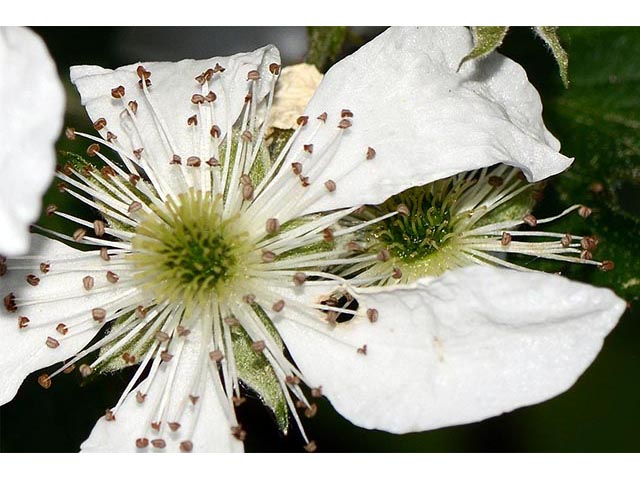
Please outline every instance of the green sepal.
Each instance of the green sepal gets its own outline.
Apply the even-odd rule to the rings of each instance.
[[[473,59],[485,57],[491,53],[501,45],[509,29],[509,26],[483,26],[479,27],[471,27],[474,40],[474,47],[461,61],[458,68],[459,68],[467,61]]]
[[[324,27],[318,26],[307,28],[309,43],[309,47],[308,52],[305,58],[305,63],[313,64],[322,72],[326,71],[330,63],[334,62],[338,57],[348,36],[348,31],[347,27],[341,26]]]
[[[560,75],[566,89],[569,87],[568,68],[568,55],[562,46],[558,37],[557,32],[558,27],[534,27],[535,32],[547,45],[550,48],[558,66]]]

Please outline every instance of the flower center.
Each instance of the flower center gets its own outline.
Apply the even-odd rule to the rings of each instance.
[[[157,302],[165,300],[199,304],[206,302],[214,296],[223,297],[246,270],[246,260],[250,253],[246,239],[247,234],[236,229],[236,217],[222,218],[222,199],[207,192],[191,190],[175,199],[170,198],[165,202],[164,209],[157,208],[145,218],[135,230],[136,234],[132,241],[134,253],[132,257],[136,270],[136,276],[152,289]]]

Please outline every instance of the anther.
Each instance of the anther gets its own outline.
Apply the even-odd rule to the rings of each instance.
[[[135,364],[136,362],[136,356],[134,355],[132,355],[128,352],[124,352],[122,355],[122,359],[128,364]]]
[[[391,277],[395,279],[399,279],[402,278],[402,272],[400,268],[396,266],[394,266],[392,270],[392,274]]]
[[[174,165],[178,165],[182,163],[181,158],[179,155],[175,154],[172,157],[171,161],[170,159],[170,164]]]
[[[166,447],[166,443],[165,440],[161,439],[155,439],[151,440],[152,447],[159,449],[163,449]]]
[[[109,255],[107,247],[101,247],[100,252],[100,256],[102,260],[106,261],[110,261],[110,255]]]
[[[195,405],[199,399],[199,396],[191,395],[189,395],[189,398],[193,406],[194,405]]]
[[[66,127],[64,132],[67,139],[71,140],[75,140],[76,138],[76,136],[75,129],[71,127]]]
[[[144,306],[140,305],[138,305],[135,310],[135,315],[137,318],[142,319],[146,317],[147,315],[147,310]]]
[[[317,119],[323,122],[323,123],[326,122],[327,118],[327,112],[324,112],[318,116]]]
[[[501,239],[501,245],[506,246],[510,244],[512,239],[512,235],[507,232],[503,232]]]
[[[247,185],[252,184],[252,182],[250,176],[246,174],[242,174],[239,180],[242,185]]]
[[[149,440],[146,438],[138,438],[137,440],[136,438],[135,444],[137,448],[142,449],[148,447],[149,443]]]
[[[307,187],[310,185],[308,176],[299,175],[299,177],[301,184],[303,187]]]
[[[251,142],[253,138],[253,136],[251,132],[247,130],[246,130],[242,132],[241,137],[244,142]]]
[[[334,237],[333,230],[330,228],[325,228],[323,231],[323,238],[324,242],[329,243],[330,243],[334,241]]]
[[[113,132],[109,131],[108,131],[106,136],[106,140],[109,142],[111,142],[116,139],[118,138]],[[137,108],[137,103],[136,105],[136,110]]]
[[[159,331],[155,333],[155,336],[156,340],[162,343],[167,341],[171,338],[170,337],[166,332],[162,331]]]
[[[205,102],[205,98],[203,95],[199,94],[193,94],[191,98],[191,102],[194,104],[202,104]]]
[[[614,262],[610,260],[604,260],[599,266],[600,270],[605,272],[613,270],[615,266]]]
[[[596,237],[590,236],[586,236],[581,239],[581,247],[585,250],[592,251],[598,246],[599,242],[599,241]]]
[[[366,314],[367,312],[367,317],[371,323],[373,323],[377,322],[379,317],[379,313],[377,309],[373,308],[368,308]]]
[[[565,248],[569,247],[572,241],[572,237],[571,234],[567,233],[562,237],[561,241],[561,245]]]
[[[186,440],[181,442],[179,447],[181,452],[186,453],[190,453],[193,449],[193,444],[190,440]]]
[[[92,374],[93,370],[92,369],[89,365],[85,364],[83,364],[79,366],[79,371],[82,377],[86,378],[87,377]]]
[[[190,167],[200,167],[201,163],[201,161],[199,157],[195,156],[191,156],[187,158],[186,165]]]
[[[580,255],[580,257],[581,259],[590,260],[594,257],[593,256],[591,252],[587,250],[583,250]]]
[[[115,170],[109,166],[105,166],[100,169],[100,172],[103,177],[103,178],[108,179],[115,176],[116,174]]]
[[[163,362],[168,363],[173,357],[172,353],[171,355],[167,350],[165,350],[160,353],[160,357]]]
[[[301,116],[297,118],[296,122],[298,126],[305,126],[308,122],[308,116]]]
[[[138,105],[137,101],[133,100],[128,102],[128,105],[131,110],[134,114],[136,114],[138,109]]]
[[[190,117],[188,117],[187,121],[187,125],[190,126],[197,126],[198,122],[197,117],[195,114]]]
[[[151,428],[154,430],[158,431],[160,430],[161,422],[151,422]]]
[[[136,159],[140,160],[142,157],[142,153],[144,150],[144,148],[138,148],[133,150],[133,153],[136,158]],[[114,174],[115,176],[115,171]]]
[[[357,349],[357,353],[362,355],[366,355],[367,353],[367,346],[366,344],[361,347]]]
[[[28,284],[32,286],[36,286],[39,285],[40,281],[39,277],[35,276],[37,275],[30,274],[26,276],[26,280]]]
[[[297,286],[301,286],[306,282],[307,276],[302,272],[296,272],[293,276],[293,283]]]
[[[349,241],[346,246],[348,251],[363,251],[364,249],[364,247],[362,245],[355,241]]]
[[[590,186],[589,189],[592,193],[597,195],[598,194],[602,193],[604,190],[604,185],[600,182],[595,181],[597,182],[593,182]]]
[[[27,327],[30,321],[28,317],[23,316],[19,316],[21,317],[18,317],[18,325],[19,329],[22,329]]]
[[[105,420],[108,421],[114,421],[116,418],[111,409],[106,409],[105,412]]]
[[[243,185],[242,192],[243,199],[246,201],[249,201],[253,199],[254,191],[254,186],[251,184],[246,184],[248,185]]]
[[[168,425],[172,432],[173,431],[177,431],[181,426],[182,425],[178,422],[169,422]]]
[[[91,310],[93,320],[100,322],[104,321],[106,317],[106,310],[102,308],[95,308]]]
[[[281,66],[275,63],[271,63],[269,66],[269,71],[274,75],[279,75]]]
[[[213,69],[213,73],[221,73],[227,70],[218,63],[217,62]]]
[[[233,436],[237,439],[243,442],[246,438],[246,433],[242,428],[242,427],[239,423],[238,425],[231,428],[231,432]]]
[[[129,213],[133,213],[138,211],[142,209],[142,205],[141,203],[137,201],[134,201],[129,205],[128,210]]]
[[[223,353],[218,349],[215,350],[210,352],[209,355],[210,359],[215,362],[220,362],[224,357]]]
[[[409,216],[410,212],[410,211],[407,205],[403,203],[401,203],[397,205],[396,210],[398,213],[406,217]]]
[[[527,214],[522,219],[524,223],[531,227],[533,227],[537,226],[537,218],[531,214]]]
[[[280,228],[280,222],[275,218],[270,218],[266,221],[265,228],[266,232],[270,234],[273,234],[277,232]]]
[[[349,128],[352,126],[352,122],[348,118],[344,118],[339,122],[338,127],[339,128],[344,130]]]
[[[142,178],[138,175],[134,174],[130,174],[128,179],[130,184],[135,187],[137,184],[141,179]]]
[[[261,352],[265,349],[266,345],[265,341],[261,340],[257,340],[259,341],[254,341],[252,344],[252,350],[255,352]]]
[[[62,335],[66,335],[68,332],[68,327],[63,323],[59,323],[56,327],[56,331]]]
[[[304,145],[303,146],[303,150],[308,153],[312,155],[314,147],[313,144],[306,144]]]
[[[178,325],[176,329],[178,336],[184,337],[188,336],[191,332],[190,330],[186,328],[181,325]]]
[[[318,408],[316,404],[310,404],[310,406],[305,410],[304,414],[306,418],[312,418],[316,415]]]
[[[214,138],[219,138],[221,135],[221,130],[219,126],[217,125],[213,125],[210,130],[210,135]]]
[[[50,263],[45,262],[41,262],[39,266],[40,271],[44,274],[47,274],[50,270],[51,266]]]
[[[490,176],[488,179],[488,184],[494,187],[498,187],[503,185],[504,181],[503,177],[497,176]]]
[[[98,131],[99,131],[106,127],[107,123],[106,119],[104,118],[100,118],[93,122],[94,129]]]
[[[259,71],[255,70],[252,70],[248,72],[247,76],[247,80],[258,80],[260,79],[260,75]]]
[[[100,220],[96,220],[93,222],[95,235],[98,237],[102,237],[105,233],[105,223]]]
[[[151,72],[145,69],[145,67],[141,65],[139,65],[136,70],[137,76],[138,74],[139,79],[144,80],[149,79],[151,75]]]
[[[214,157],[209,158],[205,163],[209,166],[212,167],[216,167],[220,166],[220,162]]]
[[[371,147],[368,147],[366,154],[366,160],[370,160],[374,159],[376,155],[376,151]]]
[[[147,395],[138,390],[136,393],[136,402],[140,404],[144,403],[145,399],[146,399]]]
[[[386,249],[384,248],[380,250],[376,256],[377,260],[384,262],[388,261],[391,257],[389,251]]]
[[[209,91],[209,92],[205,97],[206,101],[210,103],[216,102],[217,96],[213,91]]]
[[[314,452],[317,450],[317,445],[315,441],[310,441],[309,443],[304,446],[304,450],[309,453],[313,453]]]
[[[41,374],[38,378],[37,380],[40,386],[45,389],[49,389],[50,388],[52,383],[50,378],[49,375],[45,374]]]
[[[274,261],[277,257],[277,256],[274,252],[270,251],[263,251],[262,254],[261,259],[263,263],[270,263]]]
[[[336,189],[336,185],[335,181],[331,180],[327,180],[324,184],[326,188],[329,192],[334,192]]]
[[[4,303],[5,309],[9,312],[14,313],[17,309],[17,307],[15,301],[15,295],[12,293],[10,293],[4,297]]]
[[[291,385],[298,385],[301,383],[300,378],[294,375],[289,375],[285,376],[285,382]]]
[[[311,396],[314,398],[318,398],[322,397],[323,393],[322,392],[322,387],[316,387],[311,389]]]
[[[292,170],[295,175],[300,175],[302,172],[302,164],[299,162],[295,162],[291,163]]]
[[[125,87],[121,85],[117,87],[112,89],[111,92],[112,97],[118,99],[123,98],[125,95]]]
[[[72,238],[77,242],[81,242],[87,233],[87,231],[83,228],[78,228],[73,234]]]
[[[283,309],[285,305],[285,301],[281,299],[277,301],[272,305],[272,310],[276,312],[281,312]]]
[[[88,156],[93,157],[100,151],[100,147],[99,144],[95,143],[90,145],[89,146],[86,151],[86,152]]]
[[[353,113],[350,110],[346,109],[342,109],[341,112],[341,117],[344,118],[351,118],[353,117]]]
[[[589,217],[592,213],[592,209],[586,206],[582,206],[578,209],[578,213],[582,218],[586,218]]]
[[[46,342],[45,341],[46,346],[52,349],[59,347],[59,342],[55,339],[51,337],[47,337]]]
[[[76,367],[75,366],[74,364],[71,364],[63,370],[64,375],[65,374],[68,374],[74,371]]]

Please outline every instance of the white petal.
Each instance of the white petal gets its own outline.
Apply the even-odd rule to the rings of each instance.
[[[251,84],[247,79],[248,71],[257,70],[262,74],[253,100],[259,101],[268,94],[272,86],[269,64],[280,62],[279,51],[273,46],[267,46],[250,53],[243,53],[228,57],[216,57],[205,60],[183,60],[179,62],[149,62],[121,67],[115,70],[106,69],[96,66],[76,66],[71,68],[71,80],[78,88],[82,102],[93,122],[103,117],[108,123],[99,133],[105,138],[108,131],[116,135],[118,144],[129,153],[138,148],[144,148],[144,155],[167,183],[176,175],[170,173],[170,161],[174,153],[185,159],[191,156],[202,156],[200,138],[193,133],[195,128],[202,129],[207,135],[212,125],[218,125],[224,135],[239,117]],[[214,118],[205,126],[198,107],[190,101],[194,94],[208,95],[209,90],[214,92],[218,98],[213,102]],[[138,83],[139,79],[136,70],[141,65],[151,72],[151,85],[149,89],[154,106],[153,110]],[[226,71],[214,74],[208,90],[194,78],[219,63]],[[137,101],[137,133],[126,114],[122,115],[124,104],[130,101]],[[159,130],[153,111],[161,118],[173,148],[167,146]],[[119,86],[125,86],[125,102],[112,97],[111,90]],[[197,113],[199,118],[199,127],[188,126],[187,119]],[[176,184],[175,189],[181,188]]]
[[[104,416],[99,420],[88,438],[81,446],[82,452],[131,452],[150,451],[179,452],[181,441],[190,440],[193,445],[193,452],[242,452],[243,444],[231,435],[231,424],[225,413],[222,402],[226,400],[220,389],[215,388],[214,382],[219,382],[219,378],[206,373],[204,391],[193,391],[194,377],[199,370],[201,361],[199,347],[206,343],[199,331],[195,328],[188,336],[181,355],[175,357],[168,363],[162,363],[149,388],[149,379],[146,379],[128,395],[121,407],[115,412],[116,420],[107,422]],[[174,379],[168,390],[166,420],[161,423],[159,431],[152,430],[150,423],[157,420],[156,409],[164,394],[167,383],[171,381],[173,362],[178,362]],[[151,444],[142,450],[135,447],[137,438],[146,438],[150,441],[161,437],[167,443],[164,449],[155,449]],[[136,402],[136,392],[148,391],[147,396],[143,403]],[[180,428],[173,433],[168,426],[168,422],[180,422]],[[199,398],[195,405],[188,399],[191,394],[197,394]],[[175,413],[184,405],[184,412],[178,419]]]
[[[64,107],[64,93],[55,66],[42,40],[29,29],[17,27],[0,28],[0,118],[0,170],[2,174],[2,187],[0,191],[0,254],[15,255],[25,253],[28,247],[28,225],[37,219],[41,208],[41,197],[53,177],[55,161],[54,143],[61,130]]]
[[[106,288],[103,293],[90,294],[84,289],[82,280],[86,275],[93,274],[91,270],[104,268],[97,252],[80,252],[59,242],[37,235],[32,235],[29,254],[38,257],[31,262],[8,259],[8,272],[0,278],[0,298],[12,293],[16,298],[28,301],[43,300],[33,305],[19,306],[16,312],[9,312],[3,305],[0,310],[0,381],[0,405],[10,401],[27,375],[39,369],[67,359],[76,353],[94,337],[101,325],[92,319],[91,309],[104,306],[123,292],[121,288],[108,283],[105,276],[96,275],[94,291]],[[41,280],[37,286],[30,285],[25,279],[28,274],[35,274]],[[50,348],[45,344],[49,336],[59,342],[58,348]],[[39,268],[40,262],[50,263],[50,273],[43,274]],[[27,317],[30,323],[24,328],[18,328],[19,317]],[[61,322],[69,329],[64,336],[55,329]],[[64,272],[60,270],[75,267],[80,271]],[[18,265],[28,265],[30,269],[14,269]]]
[[[293,154],[301,152],[304,144],[313,144],[316,152],[335,134],[342,108],[353,112],[353,126],[345,131],[338,148],[322,160],[326,165],[324,172],[309,181],[322,182],[331,179],[337,182],[337,189],[306,208],[307,212],[328,210],[362,204],[378,204],[390,196],[413,186],[421,185],[458,173],[500,163],[520,167],[530,181],[537,181],[565,170],[572,160],[558,153],[560,143],[545,129],[541,115],[542,107],[538,93],[528,81],[524,70],[518,64],[496,53],[483,60],[466,62],[458,73],[459,62],[472,48],[471,33],[465,28],[446,27],[442,28],[391,28],[329,70],[306,109],[309,123],[292,148]],[[326,125],[312,138],[317,116],[327,111]],[[376,151],[375,159],[365,160],[369,146]]]
[[[294,359],[312,386],[319,385],[338,411],[357,425],[400,433],[425,430],[477,421],[551,398],[567,390],[591,363],[601,348],[604,338],[616,324],[626,305],[610,291],[578,283],[550,274],[517,272],[486,267],[471,267],[448,272],[438,279],[424,280],[407,287],[363,290],[358,297],[361,311],[375,307],[379,313],[379,321],[372,323],[362,317],[331,327],[310,329],[294,318],[280,320],[276,325]],[[367,345],[366,355],[358,354],[355,349]]]

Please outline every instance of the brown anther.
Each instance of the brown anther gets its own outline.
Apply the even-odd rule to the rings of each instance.
[[[46,346],[52,349],[58,348],[60,344],[59,343],[57,340],[51,337],[47,337],[46,341],[45,342]]]
[[[295,175],[300,175],[302,172],[302,164],[299,162],[295,162],[291,163],[292,170]]]
[[[179,447],[180,451],[184,453],[188,453],[192,451],[193,449],[193,445],[192,441],[188,440],[186,440],[181,442]]]
[[[212,167],[216,167],[220,166],[220,162],[214,157],[209,158],[205,163],[209,166]]]
[[[161,439],[155,439],[151,440],[152,447],[159,449],[163,449],[166,447],[166,443],[165,440]]]
[[[327,243],[330,243],[334,241],[334,236],[333,229],[329,228],[325,228],[323,231],[323,241]]]
[[[170,337],[166,332],[162,331],[157,331],[159,332],[156,332],[154,336],[155,336],[156,340],[162,343],[167,341],[171,338]]]
[[[219,126],[217,125],[213,125],[210,130],[210,135],[214,138],[219,138],[221,135],[221,130]]]
[[[28,284],[32,286],[36,286],[39,285],[40,281],[39,277],[35,276],[37,275],[30,274],[26,276],[26,280]]]
[[[318,408],[316,404],[310,404],[308,408],[305,409],[304,414],[306,418],[312,418],[316,415]]]
[[[71,140],[75,140],[76,139],[76,135],[75,130],[73,127],[66,127],[64,132],[67,139]]]
[[[201,159],[199,157],[195,156],[191,156],[187,158],[186,165],[190,167],[200,167],[201,163]]]
[[[544,190],[542,189],[533,189],[531,193],[531,198],[537,202],[541,201],[544,197]]]
[[[603,260],[599,266],[600,270],[605,272],[613,270],[615,266],[614,262],[610,260]]]
[[[135,444],[137,448],[142,449],[148,447],[149,443],[149,440],[146,438],[138,438],[137,440],[136,438]]]
[[[242,427],[239,423],[238,425],[231,428],[231,432],[233,436],[237,439],[243,442],[246,438],[246,433],[242,428]]]
[[[49,273],[51,267],[50,263],[46,262],[42,262],[41,264],[40,262],[39,268],[42,273],[45,274]]]
[[[346,246],[349,251],[363,251],[364,249],[364,247],[362,245],[355,241],[349,241]]]
[[[583,250],[582,252],[581,250],[580,258],[586,260],[590,260],[594,257],[593,256],[591,252],[587,250]]]
[[[296,122],[298,126],[305,126],[308,122],[308,116],[301,116],[297,118]]]
[[[561,239],[561,245],[565,248],[569,247],[572,241],[572,237],[571,234],[567,233],[565,233],[565,234]]]
[[[111,409],[106,409],[105,412],[105,420],[108,421],[114,421],[116,418]]]
[[[242,174],[239,180],[242,185],[247,185],[252,184],[252,182],[250,176],[246,174]]]
[[[66,184],[62,182],[58,182],[56,186],[58,191],[62,193],[64,193],[67,189],[68,188]]]
[[[265,263],[270,263],[276,260],[277,256],[274,252],[270,251],[263,251],[261,257],[262,262]]]
[[[141,179],[142,178],[138,175],[134,174],[130,174],[128,179],[130,184],[135,187],[137,184]]]
[[[346,109],[342,109],[341,112],[341,117],[344,118],[351,118],[353,117],[353,113],[350,110]]]
[[[368,147],[366,154],[366,160],[370,160],[374,159],[376,155],[376,151],[371,147]]]
[[[95,235],[98,237],[102,237],[105,233],[105,223],[100,220],[96,220],[93,222]]]
[[[330,192],[334,192],[336,189],[336,182],[332,180],[328,180],[324,182],[325,188]]]
[[[373,308],[368,308],[366,313],[368,318],[371,323],[373,323],[377,322],[379,317],[379,313],[377,309]]]
[[[578,213],[582,218],[586,218],[589,217],[592,213],[592,209],[586,206],[582,206],[578,209]]]
[[[45,374],[41,374],[38,378],[37,380],[40,386],[45,389],[49,389],[50,388],[52,383],[50,378],[49,375]]]
[[[140,160],[142,157],[142,153],[144,150],[144,148],[138,148],[133,150],[133,153],[136,158],[136,159]]]
[[[402,272],[400,268],[396,266],[394,266],[392,270],[392,273],[391,277],[395,279],[399,279],[403,276]]]
[[[176,431],[181,427],[181,424],[177,422],[169,422],[168,425],[171,430],[175,432]]]
[[[512,239],[512,238],[511,234],[507,232],[503,232],[501,239],[501,244],[502,246],[506,246],[510,244]]]
[[[299,178],[302,186],[306,188],[307,187],[310,185],[308,176],[299,175]]]
[[[99,322],[100,322],[104,321],[106,317],[106,310],[102,308],[93,308],[91,312],[93,320]]]
[[[134,201],[129,205],[128,210],[129,213],[133,213],[138,211],[142,209],[142,205],[141,203],[137,201]]]
[[[167,350],[165,350],[161,352],[160,357],[163,362],[168,363],[172,359],[174,355],[170,354]]]
[[[80,170],[81,174],[85,176],[90,176],[93,171],[94,171],[94,167],[91,165],[84,165]]]
[[[217,62],[213,69],[213,73],[221,73],[227,70],[218,63]]]
[[[215,350],[210,352],[209,355],[210,359],[215,362],[220,362],[224,357],[223,353],[218,349]]]
[[[191,102],[194,104],[202,104],[205,102],[205,98],[203,95],[199,94],[193,94],[191,98]]]
[[[145,318],[147,315],[147,310],[144,306],[140,305],[138,305],[135,310],[135,316],[140,319]]]
[[[317,119],[323,122],[326,122],[327,118],[328,117],[327,112],[324,112],[318,116]]]
[[[255,352],[261,352],[265,349],[266,345],[265,341],[261,340],[257,340],[259,341],[254,341],[252,344],[252,350]]]
[[[17,307],[15,301],[15,295],[12,293],[10,293],[4,297],[4,303],[5,309],[9,312],[14,313],[17,309]]]
[[[343,118],[338,124],[338,128],[343,129],[343,130],[346,129],[350,128],[352,125],[352,121],[347,118]]]
[[[407,205],[403,203],[401,203],[397,205],[396,210],[400,215],[404,216],[408,216],[410,215],[410,211]]]
[[[110,131],[108,131],[106,136],[106,140],[109,142],[111,142],[116,139],[117,139],[117,136]]]
[[[27,327],[30,321],[28,317],[23,316],[19,316],[18,319],[18,325],[19,329],[22,329]]]
[[[93,144],[92,144],[87,148],[86,152],[88,156],[93,157],[100,151],[100,147],[99,144],[95,143]]]
[[[209,91],[205,98],[207,102],[212,103],[216,101],[217,97],[217,96],[213,91]]]
[[[306,403],[300,400],[296,400],[295,404],[296,408],[302,409],[300,408],[306,408]]]
[[[537,218],[531,214],[527,214],[522,219],[524,223],[531,227],[533,227],[537,226]]]
[[[494,187],[498,187],[503,185],[504,181],[503,177],[497,176],[490,176],[488,179],[488,184]]]
[[[94,129],[98,131],[99,131],[106,127],[107,123],[106,119],[104,118],[100,118],[93,122]]]
[[[128,352],[126,352],[122,354],[122,359],[128,364],[135,364],[136,362],[136,356],[134,355],[132,355]]]
[[[75,369],[75,365],[73,364],[71,364],[63,370],[64,375],[65,374],[68,374],[74,371]]]
[[[101,247],[100,252],[100,256],[102,260],[106,261],[110,261],[110,255],[109,255],[107,247]]]
[[[313,144],[307,144],[303,145],[303,150],[307,153],[312,154],[313,152],[314,147]]]
[[[203,72],[202,74],[197,75],[195,78],[196,82],[201,85],[204,84],[205,80],[205,76]]]
[[[322,397],[322,387],[316,387],[311,389],[311,396],[314,398],[318,398]]]
[[[121,85],[117,87],[112,89],[111,92],[112,97],[115,98],[119,99],[124,97],[125,95],[125,87]]]
[[[254,186],[251,184],[246,184],[248,185],[243,185],[242,192],[243,199],[246,201],[249,201],[253,199],[254,191]]]
[[[252,70],[248,72],[247,76],[247,80],[258,80],[260,79],[260,75],[259,71],[255,70]]]
[[[275,218],[270,218],[266,221],[265,228],[266,232],[270,234],[273,234],[279,231],[280,227],[280,222]]]
[[[68,332],[68,327],[63,323],[59,323],[56,327],[56,331],[62,335],[66,335]]]
[[[151,73],[147,70],[141,65],[139,65],[136,70],[136,72],[140,80],[141,79],[145,80],[151,77]]]
[[[93,370],[92,369],[89,365],[85,364],[83,364],[79,366],[79,371],[82,377],[86,378],[87,377],[92,374]]]
[[[72,237],[76,242],[80,242],[86,236],[87,232],[84,228],[79,228],[74,232]]]
[[[307,276],[302,272],[296,272],[293,276],[293,283],[297,286],[301,286],[306,282]]]
[[[195,405],[199,399],[199,396],[189,395],[189,398],[193,406],[194,405]]]
[[[190,126],[197,126],[198,122],[197,117],[195,114],[187,118],[187,125]]]
[[[151,422],[151,428],[154,430],[158,431],[160,430],[161,422]]]
[[[283,309],[285,305],[285,301],[281,299],[272,304],[272,310],[275,312],[281,312]]]
[[[131,111],[135,114],[136,114],[138,109],[138,105],[137,101],[133,100],[128,102],[128,106]]]
[[[357,353],[362,355],[366,355],[367,353],[367,346],[366,344],[361,347],[357,349]]]
[[[101,175],[106,179],[110,179],[108,178],[113,177],[117,174],[116,173],[113,168],[109,166],[105,166],[100,169],[100,170]]]
[[[281,66],[275,63],[271,63],[269,66],[269,71],[274,75],[279,75]]]
[[[592,251],[598,246],[599,242],[598,238],[591,236],[586,236],[581,239],[581,247],[585,250]]]
[[[246,398],[244,397],[238,397],[234,395],[232,398],[232,403],[233,401],[234,406],[238,407],[246,402]]]
[[[314,452],[317,450],[317,445],[315,441],[310,441],[309,443],[304,446],[304,450],[309,453],[313,453]]]
[[[178,335],[179,336],[184,337],[188,336],[191,332],[190,330],[181,325],[180,325],[176,327],[176,331]]]
[[[136,399],[137,403],[142,404],[145,400],[147,396],[147,394],[143,394],[142,392],[138,390],[136,393]]]
[[[391,257],[389,251],[386,249],[384,248],[380,250],[376,256],[377,260],[384,262],[388,261]]]
[[[178,165],[182,163],[181,157],[179,155],[175,154],[174,154],[171,159],[170,164],[174,165]]]
[[[604,185],[600,182],[594,182],[590,185],[589,189],[592,193],[597,194],[595,195],[602,193],[604,190]]]
[[[301,382],[300,378],[294,375],[289,375],[285,376],[285,382],[291,385],[299,385]]]

